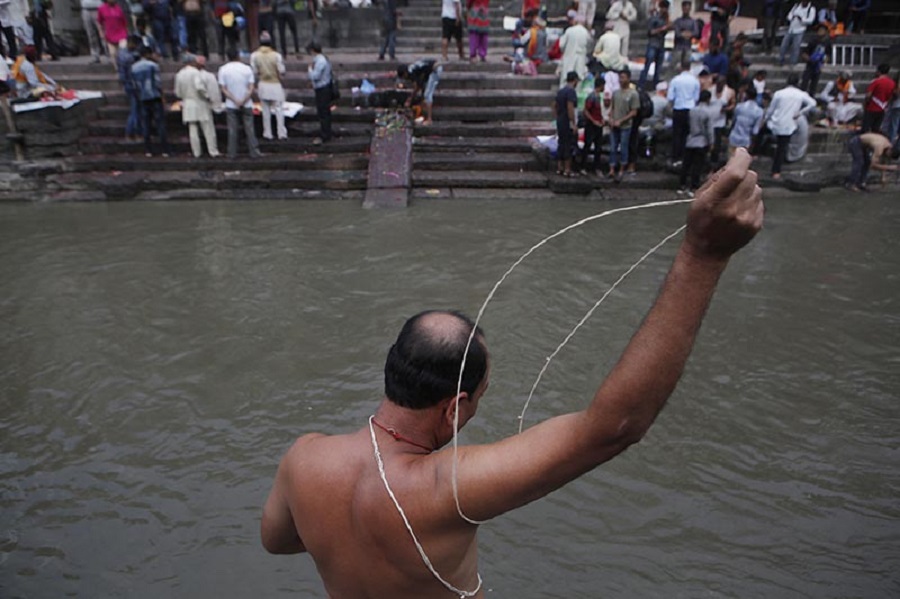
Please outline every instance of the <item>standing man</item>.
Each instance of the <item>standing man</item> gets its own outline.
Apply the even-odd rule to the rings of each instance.
[[[178,47],[173,27],[173,15],[172,6],[169,0],[143,0],[144,13],[151,19],[150,23],[153,35],[159,46],[160,52],[163,58],[167,58],[171,55],[172,59],[176,59],[178,55]],[[167,44],[171,51],[170,55],[166,49]]]
[[[855,135],[846,143],[852,158],[851,172],[845,182],[845,188],[854,191],[866,191],[869,167],[882,171],[882,184],[885,180],[884,176],[887,171],[897,171],[899,166],[885,164],[890,160],[900,158],[900,149],[893,149],[889,139],[877,132],[870,132]],[[872,164],[873,157],[876,162]]]
[[[852,32],[864,33],[865,23],[868,12],[871,6],[871,0],[850,0],[847,12],[847,23],[846,33],[854,33]]]
[[[425,114],[424,125],[431,125],[433,121],[433,105],[434,95],[442,74],[442,66],[433,59],[422,59],[410,65],[399,65],[397,72],[399,78],[413,83],[413,91],[406,103],[407,107],[411,105],[421,97],[425,107]]]
[[[288,58],[287,33],[286,28],[290,29],[296,56],[300,54],[299,42],[294,4],[292,0],[274,0],[274,11],[279,39],[279,44],[283,57]]]
[[[460,0],[442,0],[442,39],[441,44],[443,61],[448,61],[449,44],[452,37],[456,39],[459,58],[464,59],[462,40],[462,17],[461,4]]]
[[[616,182],[620,182],[630,162],[629,153],[629,144],[631,140],[633,118],[637,116],[640,106],[640,99],[638,93],[631,84],[630,71],[626,68],[619,72],[620,89],[613,92],[610,124],[611,128],[610,159],[610,174]]]
[[[669,21],[669,1],[661,0],[658,6],[658,10],[648,19],[648,40],[645,64],[640,76],[638,87],[644,90],[651,63],[654,63],[653,87],[655,88],[660,78],[665,54],[664,43],[666,34],[671,28]]]
[[[714,86],[710,89],[711,97],[709,101],[709,107],[712,113],[712,118],[714,133],[714,139],[710,156],[711,163],[713,168],[718,168],[720,157],[727,131],[728,116],[734,112],[736,104],[736,91],[728,86],[725,77],[714,77]]]
[[[574,71],[578,74],[579,78],[583,78],[587,71],[587,63],[586,58],[591,39],[589,33],[574,11],[570,11],[568,16],[570,25],[559,39],[559,47],[563,54],[560,69],[560,88],[566,83],[565,79],[567,73]]]
[[[637,10],[630,0],[612,0],[606,15],[607,22],[613,23],[613,30],[620,36],[621,42],[620,53],[627,58],[629,55],[630,33],[630,22],[637,18]]]
[[[205,139],[209,155],[214,158],[219,156],[212,112],[204,80],[197,66],[197,57],[186,52],[183,59],[186,65],[176,74],[175,83],[175,95],[182,100],[182,122],[188,125],[191,150],[194,158],[200,158],[202,154],[200,135],[201,129]]]
[[[126,141],[136,142],[143,133],[143,116],[139,91],[134,80],[132,68],[137,59],[136,54],[141,46],[141,38],[137,36],[129,36],[125,48],[119,50],[116,62],[119,80],[129,101],[130,111],[126,123]]]
[[[572,167],[573,156],[577,146],[577,126],[576,107],[578,102],[575,87],[580,79],[578,72],[572,71],[566,74],[566,84],[562,86],[557,93],[553,106],[556,122],[558,136],[557,157],[557,174],[562,176],[569,177],[573,176]]]
[[[92,56],[92,63],[100,63],[102,31],[97,21],[97,12],[102,3],[102,0],[81,0],[81,16],[83,26],[87,35],[89,49]],[[113,56],[109,58],[113,61]]]
[[[692,18],[691,13],[692,4],[690,0],[681,1],[682,15],[673,22],[674,38],[674,46],[672,54],[672,65],[676,68],[680,68],[683,63],[691,61],[693,39],[698,39],[701,35],[700,28],[696,19]]]
[[[864,113],[862,127],[862,133],[873,131],[880,132],[886,110],[891,103],[896,86],[895,81],[888,76],[890,65],[884,62],[877,67],[878,76],[870,83],[867,89],[864,104]]]
[[[52,1],[48,0],[34,0],[34,17],[33,21],[34,39],[37,55],[40,61],[45,49],[51,54],[51,59],[55,61],[59,59],[59,49],[55,42],[52,31],[51,22]]]
[[[313,56],[313,61],[308,68],[309,79],[314,89],[317,114],[320,124],[320,137],[313,142],[319,144],[332,140],[331,107],[333,101],[332,86],[333,75],[330,61],[323,55],[321,45],[316,41],[311,41],[306,48]]]
[[[600,173],[601,154],[603,139],[603,129],[605,125],[602,106],[605,84],[605,79],[597,76],[594,80],[594,90],[586,99],[583,111],[583,115],[585,119],[585,127],[584,144],[581,151],[581,174],[587,175],[587,160],[589,153],[593,152],[592,174],[596,175]]]
[[[155,123],[160,144],[162,157],[168,157],[170,152],[167,140],[164,104],[162,94],[160,71],[159,67],[153,58],[153,49],[143,45],[140,49],[140,58],[132,67],[132,73],[141,103],[145,150],[145,157],[153,157],[153,149],[151,143],[151,133]]]
[[[800,88],[815,97],[823,65],[828,62],[828,56],[831,56],[832,45],[827,28],[823,25],[817,26],[817,34],[815,38],[808,43],[806,54],[806,66],[803,74]]]
[[[0,0],[0,29],[3,33],[7,43],[7,58],[13,60],[17,58],[18,54],[17,40],[11,12],[11,0]],[[2,51],[2,44],[0,44],[0,51]],[[37,59],[40,60],[39,54]]]
[[[239,121],[242,121],[250,158],[257,158],[261,156],[254,128],[252,95],[255,89],[255,81],[252,69],[239,60],[238,50],[231,46],[227,51],[228,62],[219,69],[217,79],[224,95],[228,130],[227,155],[228,159],[235,159],[237,155],[239,132]]]
[[[782,10],[782,0],[765,0],[763,10],[763,46],[766,54],[771,54],[777,31],[779,21],[781,20]]]
[[[734,155],[739,147],[749,150],[753,147],[754,138],[758,135],[762,122],[763,110],[756,101],[756,89],[751,86],[746,91],[745,100],[735,108],[734,122],[729,137],[729,150],[730,156]]]
[[[738,6],[737,0],[708,0],[704,5],[704,9],[710,11],[710,23],[711,27],[710,38],[710,44],[714,39],[718,39],[721,48],[727,47],[728,43],[730,22],[736,11]]]
[[[680,194],[692,195],[700,186],[700,179],[707,169],[707,156],[714,139],[714,110],[709,106],[711,95],[710,90],[703,90],[700,94],[698,104],[690,110],[689,119],[689,134],[686,144],[685,156],[680,175]],[[690,187],[688,187],[688,179],[690,175]]]
[[[689,133],[689,111],[696,106],[701,89],[699,79],[690,72],[690,62],[684,62],[681,66],[681,73],[670,82],[666,98],[672,103],[673,111],[672,152],[673,166],[679,167],[683,157],[686,140]]]
[[[788,77],[786,87],[776,92],[773,96],[764,118],[768,128],[777,139],[775,154],[772,166],[772,177],[776,180],[781,179],[781,169],[786,157],[789,142],[791,137],[798,127],[796,120],[816,106],[815,100],[798,88],[799,78],[796,73],[791,73]]]
[[[800,54],[801,47],[806,29],[815,22],[816,11],[810,0],[804,0],[794,5],[788,14],[788,31],[783,38],[780,49],[779,66],[783,66],[785,62],[785,57],[790,48],[790,66],[792,67],[798,63]]]
[[[272,140],[271,118],[273,111],[276,119],[278,140],[283,140],[288,138],[283,108],[285,94],[282,83],[285,72],[285,66],[282,56],[272,48],[272,38],[268,32],[264,31],[259,37],[260,48],[250,56],[251,67],[258,82],[257,92],[261,105],[264,139]]]
[[[382,27],[384,38],[377,60],[384,61],[386,52],[392,61],[396,59],[395,55],[396,37],[398,25],[398,13],[396,5],[396,0],[383,0],[382,13]]]
[[[188,50],[194,54],[199,54],[208,59],[209,55],[207,35],[206,34],[206,20],[204,6],[204,0],[184,0],[183,5],[183,14],[184,16]]]
[[[489,384],[490,358],[483,334],[478,329],[467,354],[466,344],[475,323],[459,313],[430,311],[417,314],[405,323],[385,362],[385,393],[366,426],[346,435],[309,434],[297,439],[282,458],[262,514],[261,541],[267,551],[278,554],[309,553],[322,578],[326,594],[333,597],[482,597],[478,566],[478,525],[462,520],[458,511],[477,522],[489,520],[545,496],[616,456],[644,436],[678,383],[718,281],[733,254],[750,241],[762,225],[764,208],[749,154],[741,150],[712,183],[696,196],[688,214],[686,234],[653,307],[617,363],[584,410],[551,418],[495,444],[459,446],[458,452],[436,451],[453,440],[455,430],[473,419]],[[458,372],[463,355],[467,357],[461,392],[457,393]]]

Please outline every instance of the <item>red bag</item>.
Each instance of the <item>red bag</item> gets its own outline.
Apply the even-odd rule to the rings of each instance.
[[[560,49],[560,43],[558,38],[557,40],[549,50],[548,55],[549,60],[560,60],[562,57],[562,53]]]

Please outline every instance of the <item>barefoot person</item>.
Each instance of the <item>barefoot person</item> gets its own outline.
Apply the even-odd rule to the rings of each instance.
[[[425,105],[425,115],[423,125],[431,125],[433,121],[433,106],[434,94],[440,81],[443,69],[439,62],[433,59],[421,59],[412,64],[398,66],[397,73],[399,78],[413,83],[413,91],[406,103],[407,107],[420,100]]]
[[[280,554],[310,552],[330,597],[444,598],[485,596],[478,570],[477,525],[462,518],[483,522],[538,499],[605,463],[642,438],[666,403],[683,371],[702,320],[731,255],[748,243],[763,224],[763,205],[756,174],[748,170],[752,158],[743,149],[699,191],[688,212],[686,235],[656,302],[618,362],[584,410],[558,416],[496,443],[459,447],[456,470],[453,450],[439,450],[453,440],[456,410],[460,428],[473,417],[488,387],[491,365],[484,334],[477,333],[469,350],[460,393],[456,391],[460,365],[473,323],[456,312],[424,312],[408,320],[388,353],[385,369],[385,395],[367,423],[354,433],[338,435],[308,434],[298,439],[282,459],[262,515],[261,540],[267,551]],[[453,483],[457,482],[459,509],[454,498]]]

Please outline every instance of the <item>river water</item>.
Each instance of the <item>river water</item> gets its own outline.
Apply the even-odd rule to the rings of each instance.
[[[575,201],[421,203],[403,211],[364,211],[355,202],[0,205],[0,597],[324,597],[309,556],[268,556],[257,540],[260,512],[280,456],[296,436],[309,431],[344,432],[361,427],[380,399],[383,357],[406,316],[428,307],[457,307],[474,315],[496,280],[517,257],[544,235],[616,204]],[[644,443],[549,497],[482,527],[481,567],[489,597],[740,597],[883,598],[900,596],[900,241],[900,205],[894,197],[834,195],[770,201],[766,229],[730,266],[711,309],[684,379]],[[461,442],[491,441],[516,431],[516,417],[545,358],[622,271],[684,220],[684,205],[614,215],[561,236],[528,259],[501,288],[482,320],[494,358],[491,389]],[[650,305],[676,248],[673,241],[639,268],[604,304],[549,367],[526,417],[528,422],[584,406]]]

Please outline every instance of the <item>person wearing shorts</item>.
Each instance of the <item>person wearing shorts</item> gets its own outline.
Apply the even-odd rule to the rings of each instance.
[[[439,84],[442,71],[442,67],[435,59],[422,59],[410,65],[399,65],[398,70],[398,77],[405,80],[410,81],[414,84],[414,90],[405,105],[410,106],[420,95],[425,106],[425,118],[423,125],[432,125],[432,109],[435,90]]]
[[[447,62],[448,58],[449,43],[451,38],[455,38],[460,59],[464,59],[462,40],[462,13],[460,0],[442,0],[442,39],[441,43],[443,60]]]

